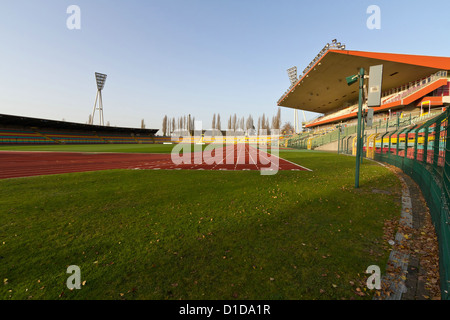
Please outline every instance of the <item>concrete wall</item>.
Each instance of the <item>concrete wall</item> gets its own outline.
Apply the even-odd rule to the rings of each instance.
[[[336,142],[329,143],[316,148],[314,150],[324,151],[337,152],[338,150],[338,141],[334,141]]]
[[[315,150],[321,151],[336,152],[338,151],[338,140],[334,142],[328,143],[314,149]],[[372,129],[365,131],[366,138],[375,133],[376,131],[375,129]],[[352,135],[351,135],[349,140],[348,139],[349,146],[349,151],[351,151],[351,143],[353,142],[353,138],[357,135],[356,134]],[[344,140],[344,144],[348,143],[347,142],[348,136],[343,138]],[[344,149],[348,146],[344,145],[343,147]],[[380,132],[385,132],[384,130],[380,130]],[[341,146],[342,148],[342,143]]]

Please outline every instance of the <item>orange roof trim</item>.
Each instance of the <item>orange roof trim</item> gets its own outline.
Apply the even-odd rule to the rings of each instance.
[[[450,57],[423,56],[423,55],[396,54],[392,53],[381,53],[360,51],[338,50],[330,50],[327,52],[333,52],[341,54],[345,54],[349,55],[382,60],[400,63],[415,65],[433,68],[445,70],[450,70]]]

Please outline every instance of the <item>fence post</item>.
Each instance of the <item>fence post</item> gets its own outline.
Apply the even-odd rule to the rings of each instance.
[[[382,135],[381,144],[382,149],[381,150],[382,158],[384,162],[387,159],[383,159],[386,157],[384,153],[384,140],[386,135],[387,137],[388,133],[387,131],[386,133]],[[388,148],[390,147],[390,143],[388,141]],[[387,154],[391,151],[389,150]]]
[[[416,161],[417,161],[417,156],[418,140],[418,136],[419,138],[418,134],[420,130],[421,127],[416,127],[415,131],[414,140],[414,151],[413,160]]]
[[[365,126],[366,116],[367,114],[365,110],[363,110],[362,113],[361,130],[361,153],[360,157],[361,161],[361,164],[363,164],[364,152],[365,133]]]
[[[428,154],[428,141],[429,129],[429,125],[428,123],[425,127],[424,145],[424,156],[423,161],[426,165],[427,162]]]
[[[441,120],[439,120],[436,122],[435,129],[435,136],[433,150],[433,173],[436,174],[436,178],[438,175],[438,164],[439,160],[440,136],[441,124]]]
[[[404,149],[405,151],[404,158],[407,158],[408,141],[408,137],[410,130],[406,129],[405,131],[404,129],[405,137],[405,142]]]
[[[450,112],[448,106],[445,111],[446,113],[446,139],[444,148],[444,158],[443,179],[442,183],[443,187],[443,194],[445,207],[444,216],[446,221],[440,231],[444,233],[449,230],[448,211],[448,206],[449,196],[448,192],[449,184],[449,180],[448,178],[450,174],[450,168],[448,160],[450,159],[450,139],[449,120]],[[449,271],[445,269],[448,268],[448,261],[443,260],[440,265],[440,268],[444,268],[444,269],[445,271],[441,273],[441,293],[442,299],[450,299],[450,280]],[[442,257],[446,256],[448,257],[449,252],[443,252]],[[446,237],[441,234],[439,239],[446,239]]]
[[[391,155],[392,139],[392,137],[393,133],[392,133],[390,134],[389,135],[388,150],[387,157],[388,155],[388,159],[390,159]]]

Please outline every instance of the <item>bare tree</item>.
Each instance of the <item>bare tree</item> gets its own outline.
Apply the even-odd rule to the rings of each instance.
[[[280,129],[281,127],[281,110],[282,109],[278,108],[277,117],[277,129]]]
[[[294,129],[290,122],[286,122],[281,129],[281,134],[292,134],[294,133]]]
[[[214,113],[212,121],[212,125],[211,129],[214,131],[215,128],[216,130],[216,114]]]
[[[257,134],[259,135],[261,127],[261,117],[258,117],[257,128]]]
[[[162,126],[162,134],[163,136],[167,136],[167,115],[165,115],[163,119]]]
[[[166,114],[164,121],[165,119],[165,134],[163,135],[168,136],[170,133],[169,129],[170,123],[168,122],[170,122],[168,117],[167,116]]]
[[[237,129],[237,116],[238,115],[234,114],[232,120],[232,127],[233,131],[236,131]]]
[[[217,114],[216,123],[216,129],[220,131],[221,131],[221,125],[220,114]]]
[[[274,118],[272,126],[273,129],[277,129],[279,130],[281,126],[281,110],[279,107],[276,115]]]
[[[254,127],[253,119],[251,115],[249,115],[248,119],[247,117],[246,125],[246,129],[247,131],[253,129]]]

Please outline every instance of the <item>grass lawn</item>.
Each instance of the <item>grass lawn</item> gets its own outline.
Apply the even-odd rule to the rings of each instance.
[[[313,170],[313,172],[280,172],[272,176],[261,176],[258,171],[135,171],[119,170],[14,179],[0,181],[0,275],[0,299],[266,299],[370,299],[372,293],[362,287],[368,277],[364,273],[369,265],[378,265],[384,270],[389,253],[382,239],[384,220],[400,217],[400,183],[394,174],[373,162],[365,161],[361,173],[361,189],[354,190],[354,158],[319,152],[291,152],[280,152],[280,156]],[[77,265],[81,268],[82,289],[70,291],[66,286],[68,265]],[[366,296],[355,295],[355,287],[360,287]],[[372,189],[385,190],[392,194],[373,193]]]

